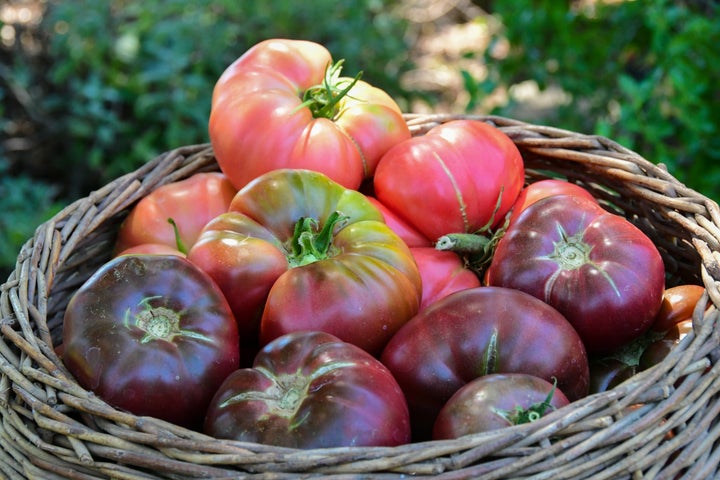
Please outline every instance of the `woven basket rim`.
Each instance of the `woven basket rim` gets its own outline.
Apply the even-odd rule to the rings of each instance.
[[[602,201],[632,215],[634,223],[653,234],[680,279],[691,276],[706,287],[708,310],[698,308],[693,318],[695,329],[661,364],[636,375],[614,389],[580,399],[532,423],[455,439],[394,446],[299,450],[216,439],[152,418],[139,417],[114,409],[80,387],[65,370],[53,348],[52,334],[58,329],[56,314],[65,298],[93,271],[87,260],[105,255],[121,220],[134,203],[158,187],[202,171],[218,171],[210,144],[186,145],[157,156],[137,170],[120,177],[66,207],[37,228],[19,252],[16,267],[0,288],[0,419],[0,474],[12,479],[34,475],[43,478],[228,478],[242,475],[275,478],[369,475],[392,478],[410,475],[429,475],[452,478],[507,478],[523,476],[534,478],[628,478],[642,474],[669,477],[679,473],[704,479],[718,473],[720,427],[714,419],[720,412],[720,368],[717,362],[720,328],[715,328],[720,304],[720,210],[715,202],[680,182],[662,165],[655,164],[610,139],[496,116],[478,115],[405,114],[413,135],[422,135],[435,125],[462,118],[488,122],[505,132],[523,152],[538,180],[549,167],[592,189]],[[672,453],[685,450],[687,458]],[[672,431],[674,438],[662,441]]]

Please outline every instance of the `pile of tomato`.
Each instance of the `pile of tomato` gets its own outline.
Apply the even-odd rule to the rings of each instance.
[[[523,157],[509,137],[488,123],[466,119],[446,121],[419,136],[413,136],[398,106],[388,94],[356,77],[345,77],[324,46],[307,41],[272,39],[253,46],[225,70],[214,89],[208,131],[220,171],[199,173],[156,189],[134,205],[119,230],[113,258],[94,273],[72,297],[65,313],[61,356],[76,380],[112,405],[138,415],[149,415],[224,438],[301,448],[384,445],[448,438],[535,420],[548,411],[608,388],[662,359],[691,327],[691,316],[705,289],[694,284],[666,288],[663,260],[653,242],[629,221],[606,210],[588,191],[559,177],[526,184]]]

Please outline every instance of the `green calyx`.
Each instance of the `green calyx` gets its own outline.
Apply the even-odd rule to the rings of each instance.
[[[308,107],[314,118],[324,118],[335,120],[340,111],[339,102],[344,98],[360,79],[362,72],[358,73],[353,79],[340,77],[343,61],[344,60],[340,60],[333,64],[329,64],[326,70],[324,79],[321,84],[308,88],[304,93],[302,98],[303,102],[298,108]]]
[[[495,409],[494,412],[504,418],[511,425],[517,425],[536,421],[542,417],[548,409],[553,409],[551,402],[556,390],[557,380],[553,378],[553,387],[543,401],[531,405],[525,409],[520,406],[516,406],[513,410],[509,411],[507,410]]]
[[[304,217],[299,219],[295,225],[293,236],[291,240],[288,257],[288,261],[291,267],[303,266],[321,260],[334,256],[333,245],[333,236],[336,226],[346,221],[348,217],[342,215],[335,210],[327,219],[321,229],[317,220],[312,218]]]

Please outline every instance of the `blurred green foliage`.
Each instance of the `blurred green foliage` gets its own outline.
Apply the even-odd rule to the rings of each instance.
[[[494,14],[502,27],[484,55],[489,70],[488,77],[478,81],[465,74],[466,87],[471,96],[471,107],[483,96],[499,88],[533,79],[543,91],[555,86],[565,92],[570,100],[550,111],[537,121],[579,132],[599,134],[613,139],[655,163],[664,163],[675,176],[688,185],[715,199],[720,198],[720,64],[720,6],[717,2],[668,0],[607,2],[573,2],[577,7],[570,7],[568,2],[519,0],[511,2],[494,2]],[[519,104],[511,98],[510,102],[497,108],[494,113],[514,117]],[[510,43],[506,56],[493,55],[502,42]]]

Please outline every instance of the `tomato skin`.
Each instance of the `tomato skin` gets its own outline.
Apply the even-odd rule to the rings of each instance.
[[[591,358],[590,365],[590,382],[589,393],[597,393],[606,391],[614,388],[637,373],[638,367],[634,361],[628,361],[617,358],[610,357],[606,358]]]
[[[448,401],[439,412],[433,427],[433,440],[452,439],[466,435],[504,428],[516,424],[504,416],[504,411],[511,415],[518,409],[526,410],[538,404],[545,402],[551,393],[550,402],[540,408],[544,412],[549,412],[567,405],[570,403],[566,396],[550,382],[535,376],[526,374],[490,374],[478,378],[461,387]]]
[[[259,333],[259,324],[267,297],[272,286],[279,276],[288,270],[289,266],[281,244],[272,232],[248,217],[237,212],[227,212],[218,216],[206,225],[197,241],[188,253],[188,260],[210,275],[218,285],[225,296],[237,321],[242,340],[256,344]]]
[[[141,254],[172,255],[186,257],[186,253],[182,252],[175,247],[158,243],[145,243],[141,244],[135,245],[119,252],[116,256],[124,255]]]
[[[635,340],[649,328],[660,308],[664,289],[664,265],[658,249],[645,234],[623,217],[606,212],[597,203],[572,195],[555,195],[541,200],[528,207],[507,230],[498,243],[487,276],[489,284],[518,289],[541,299],[561,312],[577,330],[590,353],[602,353],[612,351]]]
[[[178,241],[173,227],[168,220],[172,219],[178,227],[180,242],[187,250],[193,245],[206,223],[216,216],[226,211],[237,191],[223,174],[216,172],[199,172],[186,179],[160,186],[141,199],[132,209],[119,230],[114,252],[120,254],[129,248],[144,244],[159,244],[178,249]]]
[[[651,330],[658,332],[665,332],[672,329],[676,324],[692,318],[696,306],[705,292],[705,288],[701,286],[692,284],[683,284],[667,288],[664,293],[661,307],[652,324]]]
[[[443,235],[450,233],[474,233],[491,223],[499,224],[513,204],[524,184],[524,169],[522,157],[514,143],[502,131],[483,122],[470,120],[455,120],[434,127],[424,135],[405,140],[392,148],[380,159],[373,182],[376,197],[392,211],[402,218],[433,242]]]
[[[377,354],[396,330],[418,311],[422,291],[421,278],[409,248],[383,221],[381,213],[359,192],[345,188],[321,173],[309,170],[277,169],[262,175],[240,190],[229,206],[228,213],[209,223],[188,258],[207,270],[230,300],[239,325],[258,331],[260,346],[284,334],[299,330],[322,330]],[[319,228],[326,225],[336,211],[346,218],[332,228],[331,245],[326,255],[311,256],[309,263],[299,263],[293,251],[292,242],[299,219],[315,219]],[[250,290],[248,284],[256,285]]]
[[[398,234],[409,247],[433,247],[432,242],[396,214],[389,209],[376,198],[372,196],[368,196],[368,200],[381,212],[384,218],[385,222],[394,232]]]
[[[410,137],[410,132],[398,105],[387,93],[359,79],[337,104],[337,112],[331,115],[315,117],[310,107],[304,104],[304,93],[326,81],[326,70],[332,63],[331,55],[322,45],[309,41],[285,39],[269,39],[252,46],[224,71],[214,88],[209,123],[209,136],[220,168],[239,189],[256,177],[272,169],[281,168],[309,169],[319,171],[347,188],[357,189],[365,178],[372,176],[381,155],[394,144]],[[341,89],[349,85],[352,79],[341,77],[337,86]],[[267,132],[272,132],[272,138],[268,139]]]
[[[587,189],[568,181],[560,179],[545,179],[530,184],[523,188],[519,194],[511,210],[509,223],[513,223],[516,218],[529,206],[541,199],[554,195],[559,195],[563,194],[580,196],[594,202],[598,202]]]
[[[208,410],[204,431],[215,437],[305,449],[347,446],[392,446],[407,443],[410,439],[409,413],[403,394],[392,375],[378,360],[359,348],[324,332],[294,332],[278,338],[264,347],[256,357],[252,368],[240,369],[229,376],[218,390]]]
[[[138,415],[149,415],[191,428],[201,428],[205,410],[219,385],[239,365],[239,338],[235,322],[225,298],[210,277],[182,257],[175,255],[124,255],[110,260],[83,284],[71,298],[64,317],[62,352],[64,363],[82,387],[92,391],[109,403]]]
[[[559,312],[543,302],[518,290],[496,287],[478,287],[452,293],[421,311],[395,334],[385,348],[380,358],[397,379],[406,396],[410,410],[415,440],[426,438],[440,409],[459,388],[477,377],[491,373],[528,373],[550,380],[556,378],[560,389],[573,401],[587,394],[588,382],[588,362],[585,348],[576,332]]]
[[[414,247],[411,251],[418,267],[422,281],[423,293],[422,293],[420,309],[421,310],[453,292],[481,286],[480,279],[470,270],[466,268],[462,259],[455,252],[438,250],[433,247]]]

